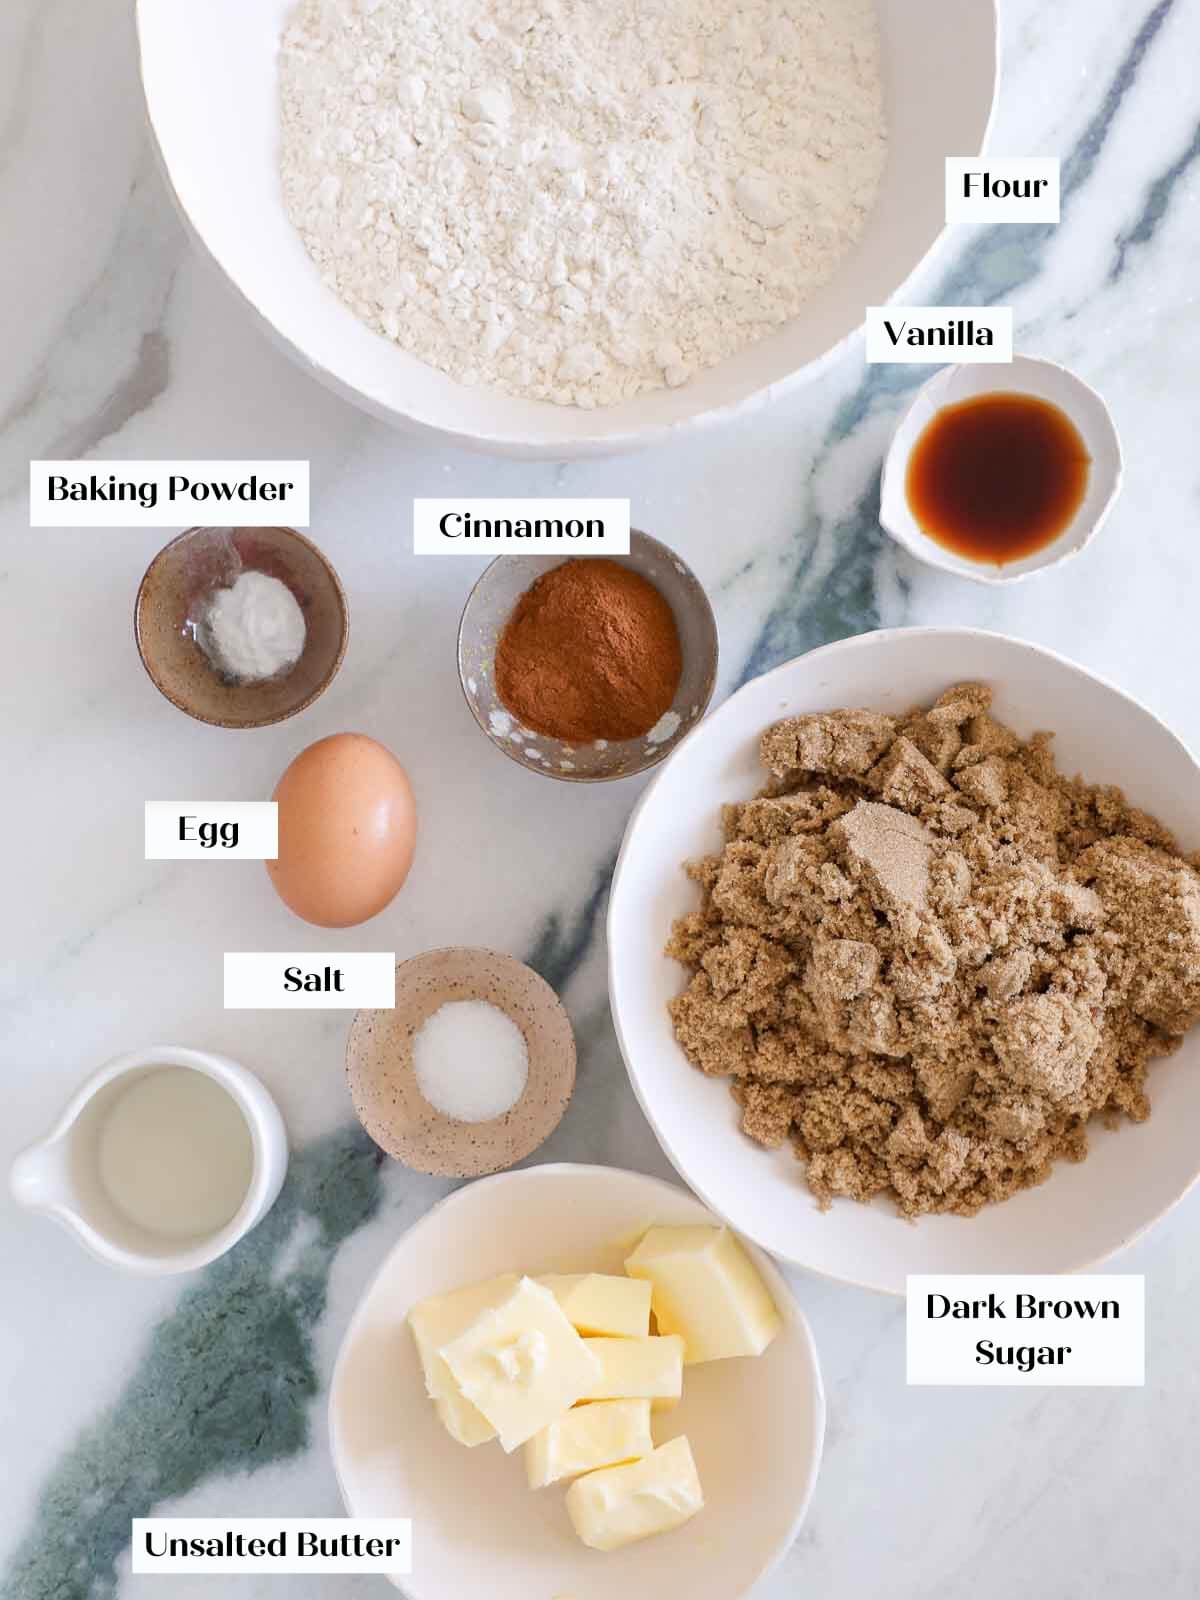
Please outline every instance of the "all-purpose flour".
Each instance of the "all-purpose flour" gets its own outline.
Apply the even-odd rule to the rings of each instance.
[[[686,379],[789,319],[855,245],[876,195],[887,150],[874,0],[301,0],[284,35],[281,64],[282,178],[288,212],[327,282],[358,316],[409,351],[464,383],[492,385],[516,395],[593,408]]]

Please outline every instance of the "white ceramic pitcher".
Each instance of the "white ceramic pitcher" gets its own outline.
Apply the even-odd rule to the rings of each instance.
[[[60,1221],[95,1257],[126,1270],[146,1274],[170,1274],[196,1269],[219,1257],[261,1220],[277,1198],[288,1165],[288,1145],[282,1117],[267,1090],[253,1074],[229,1058],[177,1046],[158,1046],[126,1054],[107,1063],[80,1087],[47,1137],[18,1154],[10,1173],[10,1186],[17,1203]],[[243,1201],[229,1221],[214,1232],[184,1240],[160,1236],[130,1220],[112,1202],[99,1179],[96,1149],[108,1109],[135,1078],[162,1067],[191,1068],[217,1081],[238,1105],[250,1130],[252,1149],[251,1177]]]

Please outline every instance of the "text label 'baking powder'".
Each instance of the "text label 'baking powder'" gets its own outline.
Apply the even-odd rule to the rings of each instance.
[[[907,1279],[907,1380],[910,1385],[981,1386],[1143,1386],[1145,1355],[1144,1278],[1140,1275],[972,1275],[910,1275]]]
[[[309,523],[309,462],[300,460],[134,460],[30,461],[30,527],[178,527],[193,524],[248,527],[277,526],[307,527]]]

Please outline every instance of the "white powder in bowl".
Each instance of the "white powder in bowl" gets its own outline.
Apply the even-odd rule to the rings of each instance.
[[[465,384],[487,384],[514,395],[591,408],[679,384],[792,319],[859,241],[882,179],[887,145],[875,0],[411,0],[300,0],[286,27],[280,60],[281,174],[287,212],[327,284],[359,318],[409,352]]]
[[[254,682],[271,678],[293,667],[303,652],[307,630],[302,609],[286,583],[261,571],[243,571],[231,586],[218,590],[208,605],[199,639],[210,658],[225,675],[241,682]]]
[[[507,1113],[523,1093],[528,1075],[528,1050],[523,1033],[507,1014],[485,1001],[470,1000],[445,1003],[425,1021],[415,1035],[411,1049],[418,1090],[435,1109],[456,1121],[474,1123],[487,1121]]]

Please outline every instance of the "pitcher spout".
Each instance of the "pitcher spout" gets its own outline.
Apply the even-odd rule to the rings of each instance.
[[[51,1213],[63,1211],[68,1203],[69,1189],[65,1140],[51,1139],[34,1144],[18,1154],[11,1168],[9,1178],[11,1192],[17,1203],[29,1209]]]

